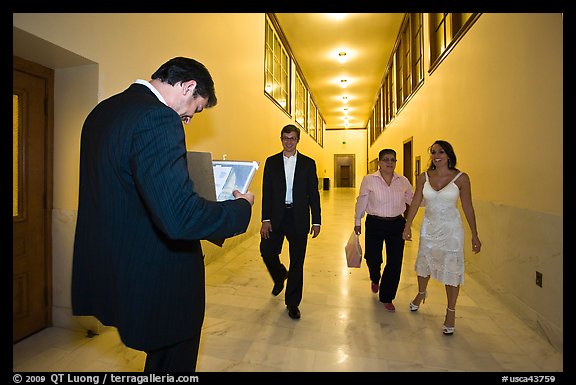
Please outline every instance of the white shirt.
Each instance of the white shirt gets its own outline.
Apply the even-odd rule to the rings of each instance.
[[[286,182],[286,191],[285,204],[289,204],[293,203],[293,185],[295,168],[296,166],[297,150],[294,155],[290,157],[283,155],[284,167]]]
[[[140,79],[137,79],[134,83],[143,85],[149,88],[157,97],[160,101],[166,105],[167,105],[167,103],[163,97],[155,87],[151,85],[148,81]]]

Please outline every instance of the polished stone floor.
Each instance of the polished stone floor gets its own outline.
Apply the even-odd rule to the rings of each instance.
[[[395,304],[397,309],[395,313],[388,313],[372,292],[365,263],[358,269],[347,268],[344,254],[344,246],[353,228],[353,215],[356,189],[336,189],[321,191],[323,220],[322,231],[318,238],[309,240],[305,265],[304,294],[300,309],[303,317],[299,320],[289,318],[284,304],[283,291],[277,298],[271,295],[272,283],[259,254],[259,234],[249,239],[206,266],[207,305],[197,369],[201,372],[525,372],[529,374],[563,371],[563,354],[555,350],[541,334],[516,317],[500,301],[467,276],[461,289],[456,312],[456,333],[452,336],[444,336],[441,331],[446,303],[444,287],[431,279],[426,301],[417,312],[409,312],[408,304],[417,291],[416,279],[413,269],[417,240],[407,243],[402,276]],[[13,346],[13,372],[97,372],[106,371],[129,372],[142,371],[145,358],[144,354],[123,346],[114,328],[103,328],[97,336],[88,339],[85,333],[54,327],[43,330]],[[281,259],[288,265],[286,246]]]

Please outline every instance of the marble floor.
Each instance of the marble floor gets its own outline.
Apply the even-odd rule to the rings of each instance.
[[[417,312],[409,312],[408,304],[417,291],[413,265],[418,241],[407,242],[402,276],[395,303],[397,310],[394,314],[385,311],[376,294],[372,293],[365,263],[358,269],[347,268],[344,254],[344,246],[353,228],[353,214],[356,190],[352,188],[334,188],[329,191],[321,191],[323,219],[322,231],[318,238],[309,240],[305,267],[304,290],[300,321],[289,318],[284,304],[283,291],[277,298],[271,295],[272,283],[259,254],[259,234],[255,235],[206,266],[207,307],[197,368],[198,372],[524,372],[528,374],[563,371],[563,354],[555,350],[539,332],[520,320],[496,298],[467,276],[460,292],[456,315],[456,332],[452,337],[441,334],[446,302],[444,286],[430,280],[427,300]],[[53,327],[44,330],[18,343],[13,346],[13,372],[142,372],[145,358],[144,354],[126,347],[121,343],[114,328],[103,328],[96,336],[89,338],[82,332]],[[282,258],[287,266],[288,261],[285,247]]]

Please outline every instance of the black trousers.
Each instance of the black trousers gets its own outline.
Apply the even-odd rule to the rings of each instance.
[[[369,271],[371,282],[380,283],[379,300],[384,303],[389,303],[395,298],[399,284],[403,259],[404,246],[405,242],[402,238],[402,234],[406,220],[402,217],[391,221],[383,220],[371,215],[367,215],[365,223],[365,258]],[[384,243],[386,248],[386,261],[384,269],[381,275],[382,256]]]
[[[308,232],[297,231],[295,228],[292,209],[286,209],[284,218],[280,224],[272,224],[272,230],[268,239],[261,238],[260,247],[261,256],[274,282],[280,282],[288,271],[285,293],[285,304],[288,306],[299,306],[302,299],[303,289],[303,269],[308,237]],[[289,267],[288,269],[281,263],[280,258],[283,244],[285,237],[289,245]]]
[[[192,338],[188,339],[167,347],[145,352],[147,353],[144,372],[158,373],[163,372],[195,372],[200,340],[200,332]]]

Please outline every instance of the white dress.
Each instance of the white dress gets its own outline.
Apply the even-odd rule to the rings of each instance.
[[[427,172],[426,181],[423,187],[423,194],[425,205],[425,212],[420,231],[418,255],[415,264],[415,270],[418,275],[424,277],[430,276],[446,285],[457,286],[462,284],[464,280],[464,231],[462,219],[457,204],[460,193],[459,187],[453,182],[463,173],[459,172],[443,189],[437,191],[430,185]]]

